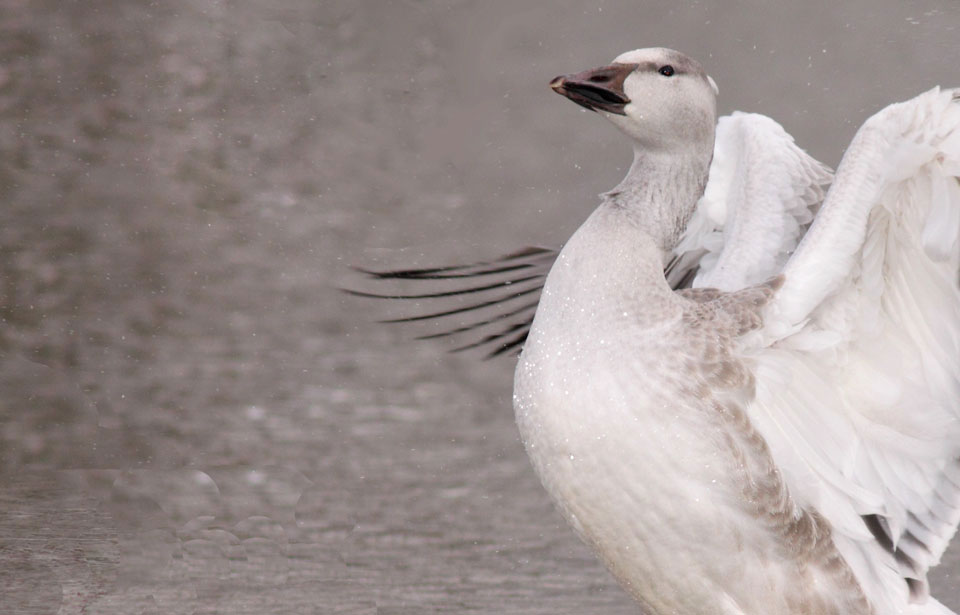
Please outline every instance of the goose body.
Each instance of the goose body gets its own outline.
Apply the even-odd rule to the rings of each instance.
[[[759,325],[759,311],[775,291],[772,284],[725,295],[672,291],[655,265],[657,255],[646,237],[615,208],[603,207],[566,244],[548,278],[533,326],[516,371],[514,405],[521,436],[542,482],[572,525],[625,587],[651,613],[870,613],[861,590],[830,540],[830,526],[814,512],[797,509],[762,439],[744,412],[754,377],[747,363],[729,348],[739,336]],[[648,286],[635,284],[646,267],[651,277]]]
[[[960,521],[960,98],[954,90],[932,90],[879,111],[859,129],[834,175],[796,146],[790,136],[769,117],[737,113],[716,121],[716,86],[696,61],[672,49],[652,48],[624,53],[607,66],[557,78],[550,84],[557,92],[611,120],[634,144],[634,163],[628,173],[559,252],[532,248],[496,262],[465,267],[388,272],[377,277],[453,280],[482,278],[482,285],[409,298],[507,291],[469,306],[406,319],[420,320],[493,309],[493,316],[430,337],[503,327],[465,347],[493,344],[495,353],[523,347],[515,373],[514,406],[520,433],[534,467],[559,510],[630,594],[651,614],[951,614],[930,595],[925,573],[938,562]]]
[[[777,167],[774,143],[743,130],[727,180],[717,178],[726,223],[714,259],[703,261],[693,289],[675,291],[663,276],[663,266],[682,242],[709,252],[703,226],[704,194],[714,150],[714,85],[696,62],[672,50],[650,49],[627,53],[613,61],[627,76],[610,79],[610,68],[568,76],[553,84],[560,92],[606,115],[634,140],[635,162],[631,170],[562,249],[548,276],[516,371],[514,405],[522,438],[542,482],[568,520],[622,584],[651,614],[949,613],[927,593],[925,572],[938,558],[956,527],[960,505],[956,476],[960,406],[960,295],[957,291],[960,220],[960,107],[952,93],[935,90],[876,115],[858,133],[809,232],[797,246],[784,231],[769,233],[799,210],[788,202],[822,180],[802,151]],[[597,82],[621,96],[596,96]],[[578,88],[586,88],[587,101],[577,100]]]

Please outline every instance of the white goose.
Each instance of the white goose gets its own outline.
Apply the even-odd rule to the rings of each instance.
[[[528,336],[523,304],[481,322],[522,320],[480,341],[524,348],[516,370],[514,406],[523,441],[542,482],[566,518],[633,597],[651,614],[826,614],[951,613],[927,593],[926,571],[938,562],[960,519],[960,183],[960,105],[953,91],[936,89],[882,110],[867,121],[854,138],[825,197],[820,186],[831,181],[828,170],[802,152],[776,122],[760,115],[738,114],[715,121],[715,85],[697,62],[674,50],[655,48],[624,53],[608,66],[554,79],[554,90],[608,118],[634,141],[635,160],[624,181],[610,192],[552,262]],[[489,265],[391,273],[379,277],[451,278],[519,271],[521,287],[503,299],[519,301],[541,287],[534,273],[551,265],[552,251],[528,251]],[[418,317],[429,318],[467,311],[469,307]]]

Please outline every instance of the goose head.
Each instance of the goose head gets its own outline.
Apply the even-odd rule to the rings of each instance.
[[[553,89],[583,107],[602,114],[645,150],[668,150],[706,145],[712,149],[716,119],[716,85],[697,61],[678,51],[664,48],[647,48],[622,53],[608,65],[573,74],[558,76],[549,83]]]

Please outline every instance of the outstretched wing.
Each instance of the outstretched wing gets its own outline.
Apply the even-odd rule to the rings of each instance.
[[[529,247],[491,261],[446,267],[384,271],[358,270],[374,279],[398,284],[412,283],[423,289],[430,282],[430,292],[407,293],[403,292],[377,293],[354,290],[345,291],[356,296],[414,301],[419,312],[409,316],[382,321],[388,323],[429,322],[438,330],[417,337],[421,340],[455,336],[462,341],[453,351],[461,351],[478,348],[487,351],[487,358],[519,351],[526,339],[546,276],[559,251],[547,248]],[[430,307],[424,309],[423,301]]]
[[[737,112],[719,119],[714,154],[707,189],[663,273],[674,290],[704,285],[734,290],[760,282],[778,272],[806,229],[823,196],[822,186],[830,181],[830,170],[804,153],[778,124],[766,116]],[[387,322],[426,321],[438,329],[419,338],[457,337],[462,342],[453,350],[484,349],[489,357],[520,351],[530,328],[544,280],[559,250],[531,247],[492,261],[460,266],[394,271],[361,271],[384,283],[409,284],[431,292],[349,292],[361,296],[416,301],[419,313]]]
[[[714,155],[708,184],[678,248],[680,252],[701,249],[705,251],[692,286],[734,291],[761,283],[779,273],[805,231],[824,196],[823,186],[829,184],[832,178],[829,168],[806,154],[776,121],[759,114],[735,112],[718,120]]]
[[[935,89],[906,102],[890,106],[869,119],[858,132],[845,155],[815,221],[784,268],[784,285],[768,308],[762,342],[751,352],[757,373],[757,393],[747,412],[766,440],[796,502],[815,508],[831,522],[835,543],[881,612],[911,603],[942,607],[927,595],[926,571],[938,562],[960,519],[960,291],[957,284],[960,255],[960,105],[954,92]]]
[[[545,279],[560,250],[540,247],[529,247],[493,260],[464,265],[385,271],[356,268],[374,280],[394,284],[398,289],[411,283],[428,292],[373,292],[345,289],[347,293],[360,297],[415,301],[417,311],[413,315],[381,321],[385,323],[427,322],[438,330],[416,337],[419,339],[456,338],[460,341],[453,352],[477,349],[485,351],[487,359],[506,354],[519,354],[530,330]],[[674,288],[689,287],[697,268],[701,251],[674,256],[664,270],[664,275]]]

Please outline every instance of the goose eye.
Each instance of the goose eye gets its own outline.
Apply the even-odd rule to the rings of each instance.
[[[669,65],[665,65],[658,69],[659,74],[668,77],[672,76],[675,72],[673,67]]]

